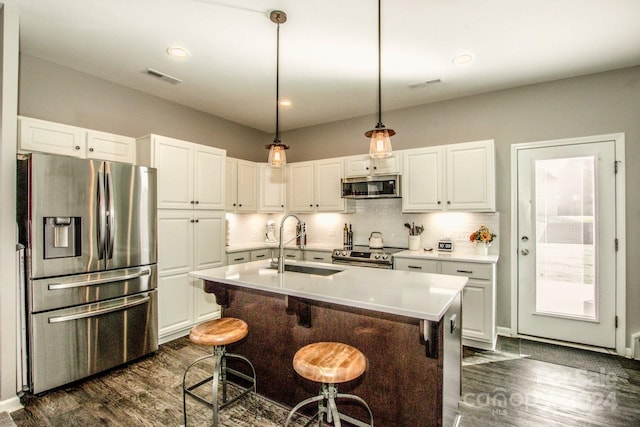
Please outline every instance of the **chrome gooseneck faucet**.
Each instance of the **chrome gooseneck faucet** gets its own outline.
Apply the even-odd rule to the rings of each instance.
[[[301,241],[303,241],[306,229],[304,226],[304,222],[295,214],[290,213],[283,216],[280,223],[279,238],[279,244],[278,267],[278,273],[284,273],[284,247],[286,244],[299,237],[301,238]],[[285,243],[283,239],[283,228],[286,219],[290,217],[294,217],[298,222],[300,233],[296,235],[293,239]]]

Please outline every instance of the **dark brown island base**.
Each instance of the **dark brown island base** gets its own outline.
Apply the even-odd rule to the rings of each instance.
[[[374,425],[383,427],[398,426],[424,427],[433,426],[455,426],[458,421],[458,405],[461,389],[461,292],[454,293],[440,321],[422,319],[283,294],[283,289],[271,290],[205,279],[204,291],[215,294],[222,308],[222,316],[241,318],[249,324],[249,334],[245,340],[231,347],[230,351],[244,355],[253,362],[257,375],[257,393],[290,406],[319,393],[319,384],[307,381],[294,372],[291,360],[298,349],[310,343],[322,341],[336,341],[352,345],[364,353],[368,360],[368,367],[364,375],[350,383],[337,385],[339,392],[356,394],[364,399],[373,411]],[[338,400],[339,410],[359,419],[366,420],[366,414],[363,409],[348,402],[343,404]],[[308,408],[311,415],[316,407],[312,404]],[[202,279],[210,270],[198,273]],[[295,277],[288,276],[287,281],[292,281]]]

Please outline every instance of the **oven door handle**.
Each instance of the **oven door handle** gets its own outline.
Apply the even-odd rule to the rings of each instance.
[[[48,285],[48,290],[57,290],[97,285],[111,282],[115,282],[128,280],[137,278],[148,275],[149,275],[151,270],[147,269],[138,272],[119,276],[101,278],[90,280],[77,282],[61,283],[52,283]]]
[[[58,323],[75,320],[99,316],[105,314],[117,311],[121,311],[129,308],[143,304],[149,301],[151,297],[147,296],[137,297],[135,301],[128,302],[115,306],[102,309],[92,310],[82,313],[75,314],[71,315],[52,317],[48,318],[48,323]]]

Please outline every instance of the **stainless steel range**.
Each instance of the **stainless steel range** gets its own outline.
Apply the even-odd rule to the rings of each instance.
[[[367,246],[354,246],[353,249],[333,249],[332,258],[334,264],[338,264],[359,266],[379,268],[389,269],[393,269],[393,261],[392,254],[404,250],[403,248],[395,248],[389,247],[378,249],[373,249]]]

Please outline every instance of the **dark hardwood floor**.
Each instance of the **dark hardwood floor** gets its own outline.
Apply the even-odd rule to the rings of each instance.
[[[463,390],[460,408],[463,415],[461,427],[506,426],[640,426],[640,362],[609,356],[623,367],[627,378],[607,372],[606,368],[581,369],[535,360],[521,355],[518,339],[505,339],[501,337],[497,352],[488,352],[466,348],[463,371]],[[181,386],[182,374],[187,365],[208,350],[191,344],[185,337],[163,345],[157,353],[122,368],[37,396],[26,395],[23,399],[24,408],[10,414],[18,426],[179,426],[183,423]],[[229,427],[267,427],[283,425],[288,409],[260,397],[251,397],[248,401],[225,409],[221,416],[221,425]],[[211,425],[210,411],[201,405],[189,403],[189,426]]]

